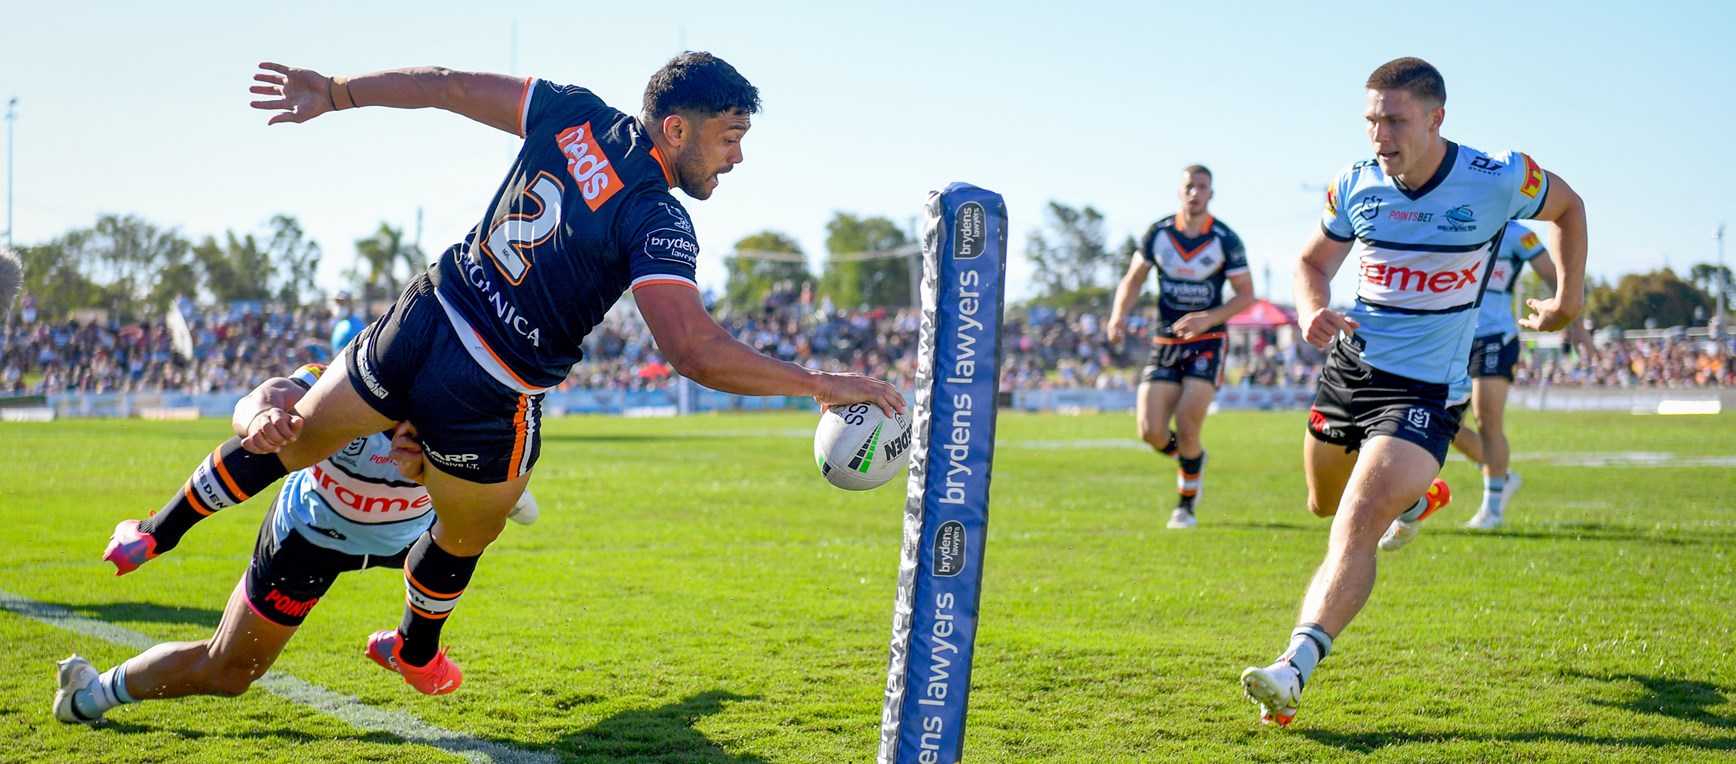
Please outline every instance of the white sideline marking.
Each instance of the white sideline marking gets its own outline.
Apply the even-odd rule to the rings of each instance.
[[[356,697],[343,695],[273,669],[256,681],[256,685],[282,698],[337,718],[361,729],[390,734],[409,742],[424,744],[462,757],[478,764],[553,764],[559,759],[549,754],[524,750],[484,740],[428,723],[408,713],[381,709],[363,704]],[[138,632],[105,622],[80,616],[68,610],[0,590],[0,608],[51,626],[141,650],[157,644],[158,640]]]

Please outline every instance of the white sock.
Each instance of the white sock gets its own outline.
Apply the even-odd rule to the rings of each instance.
[[[125,661],[100,675],[98,680],[83,690],[74,693],[73,702],[78,712],[88,718],[98,718],[109,710],[124,704],[137,702],[127,693],[125,685]]]

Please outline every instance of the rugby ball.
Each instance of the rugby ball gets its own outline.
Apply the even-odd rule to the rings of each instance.
[[[887,415],[876,405],[867,402],[829,408],[823,413],[815,433],[814,446],[816,463],[823,477],[834,486],[848,490],[862,491],[878,487],[890,481],[905,468],[914,439],[910,423],[902,414]]]

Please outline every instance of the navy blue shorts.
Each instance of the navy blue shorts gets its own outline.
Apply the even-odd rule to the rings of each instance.
[[[341,573],[375,567],[402,568],[408,549],[391,556],[346,554],[315,545],[292,529],[285,538],[277,539],[273,533],[274,517],[279,508],[274,504],[262,523],[253,557],[243,580],[244,593],[253,610],[264,619],[283,626],[299,627],[313,607]]]
[[[1472,344],[1469,366],[1469,373],[1472,378],[1487,377],[1501,377],[1512,383],[1515,379],[1514,371],[1519,357],[1519,344],[1517,338],[1503,342],[1503,335],[1496,334],[1476,338]]]
[[[349,379],[356,392],[376,410],[393,420],[409,420],[416,426],[427,459],[443,471],[469,481],[486,484],[505,482],[528,473],[539,457],[543,394],[527,395],[496,382],[470,357],[434,295],[434,288],[425,273],[416,277],[387,312],[356,337],[343,352]]]
[[[1394,437],[1420,445],[1443,464],[1448,449],[1459,428],[1467,404],[1447,405],[1448,387],[1443,384],[1427,383],[1374,369],[1341,343],[1335,343],[1322,370],[1308,428],[1311,435],[1319,440],[1344,447],[1347,452],[1359,451],[1369,438],[1382,435]]]
[[[1141,382],[1166,382],[1181,384],[1184,378],[1191,377],[1204,380],[1212,384],[1215,388],[1222,385],[1223,359],[1226,340],[1223,332],[1205,334],[1200,338],[1187,341],[1166,337],[1158,337],[1152,354],[1141,375]]]

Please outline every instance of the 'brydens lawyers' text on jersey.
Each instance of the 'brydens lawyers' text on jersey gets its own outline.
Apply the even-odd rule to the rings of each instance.
[[[1155,269],[1158,288],[1158,303],[1162,325],[1165,329],[1187,314],[1219,307],[1223,304],[1224,283],[1228,277],[1248,271],[1245,249],[1239,237],[1227,226],[1209,216],[1203,233],[1198,238],[1186,236],[1180,228],[1177,217],[1173,215],[1156,222],[1146,233],[1141,244],[1142,258]],[[1222,332],[1225,326],[1211,327],[1210,332]]]
[[[430,499],[424,487],[404,477],[390,458],[392,438],[388,431],[357,438],[332,457],[287,475],[276,500],[272,525],[279,540],[293,529],[313,544],[351,555],[394,555],[409,547],[435,520]],[[310,388],[326,367],[311,363],[300,368],[288,378],[305,389]]]
[[[1354,241],[1351,252],[1358,269],[1357,303],[1349,315],[1361,324],[1354,337],[1365,363],[1377,369],[1423,382],[1449,385],[1449,403],[1463,402],[1470,388],[1467,361],[1476,321],[1476,309],[1508,219],[1535,217],[1543,208],[1548,191],[1547,175],[1534,161],[1519,151],[1489,154],[1449,142],[1439,170],[1419,188],[1408,190],[1387,176],[1373,159],[1349,166],[1328,188],[1322,225],[1326,235],[1336,241]]]
[[[462,244],[447,249],[434,269],[436,295],[472,357],[498,382],[530,395],[559,383],[582,357],[581,341],[626,290],[664,281],[694,286],[698,246],[688,214],[670,193],[671,177],[661,156],[635,118],[610,107],[586,89],[528,79],[520,109],[521,152],[483,219]]]
[[[1509,221],[1502,239],[1500,252],[1493,265],[1478,316],[1474,334],[1477,338],[1501,333],[1505,342],[1516,339],[1519,329],[1514,316],[1513,293],[1525,264],[1546,251],[1537,233],[1516,222]]]

